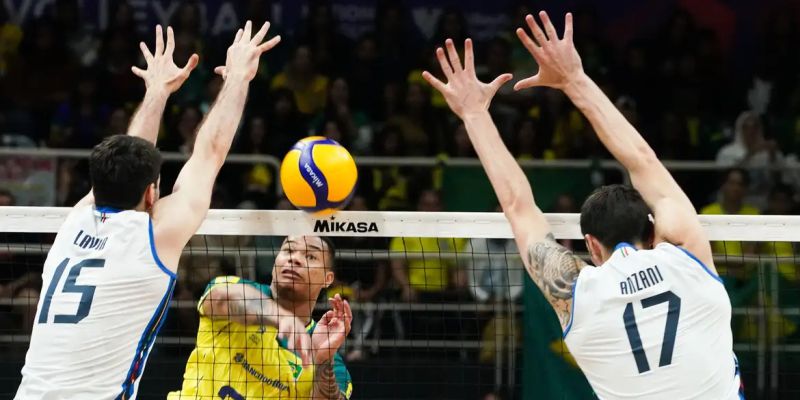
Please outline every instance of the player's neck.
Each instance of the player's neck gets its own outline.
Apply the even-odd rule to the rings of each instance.
[[[306,322],[310,322],[316,301],[315,300],[295,299],[291,298],[291,294],[287,293],[282,293],[273,289],[273,293],[275,293],[275,300],[280,307],[286,310],[290,310],[295,316]]]

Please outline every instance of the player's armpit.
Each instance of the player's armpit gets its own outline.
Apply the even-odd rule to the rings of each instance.
[[[655,231],[654,244],[665,242],[684,248],[694,255],[708,268],[716,273],[711,246],[705,231],[699,221],[696,213],[691,204],[671,198],[663,198],[651,206],[655,218],[654,223]]]
[[[552,233],[548,233],[544,240],[535,242],[529,245],[526,266],[531,277],[555,311],[563,329],[569,323],[573,293],[573,289],[581,268],[587,265],[581,258],[573,254],[572,251],[559,244],[555,239]]]

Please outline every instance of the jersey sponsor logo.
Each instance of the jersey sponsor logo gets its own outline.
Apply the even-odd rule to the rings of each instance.
[[[234,362],[240,365],[244,368],[246,372],[263,383],[267,385],[271,386],[279,390],[284,391],[288,393],[290,390],[289,386],[283,383],[277,379],[269,378],[249,364],[247,360],[242,353],[236,353],[234,357]]]
[[[662,282],[663,278],[657,265],[633,273],[624,280],[619,282],[620,290],[622,295],[632,294]]]
[[[315,220],[314,233],[326,233],[349,232],[358,233],[379,232],[376,222],[369,222],[359,221],[355,222],[349,221],[336,221],[332,218],[331,220]]]

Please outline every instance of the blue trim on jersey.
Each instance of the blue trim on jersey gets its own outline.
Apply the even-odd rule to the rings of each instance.
[[[96,207],[96,211],[107,214],[112,214],[121,212],[123,210],[111,207]]]
[[[166,318],[176,282],[176,278],[170,277],[167,290],[143,332],[138,343],[136,350],[127,374],[121,386],[121,392],[114,400],[126,400],[132,398],[135,394],[135,384],[141,376],[143,371],[153,344]]]
[[[740,371],[738,359],[735,354],[733,355],[735,366],[735,371],[734,376],[739,376],[740,378],[740,386],[738,391],[738,395],[740,400],[745,400],[744,391],[744,387],[741,381]]]
[[[635,247],[632,245],[626,242],[620,242],[614,247],[614,251],[616,251],[622,248],[628,247],[634,249],[635,251]]]
[[[686,249],[682,247],[678,246],[675,246],[682,251],[688,256],[698,263],[710,276],[716,280],[721,283],[723,283],[723,282],[722,278],[715,274],[700,260],[693,254]]]
[[[156,263],[160,269],[172,279],[176,279],[176,274],[167,268],[162,262],[158,256],[155,245],[152,219],[149,219],[149,225],[148,229],[149,235],[149,242],[152,255]]]
[[[578,283],[578,280],[579,274],[576,279],[572,288],[572,300],[570,314],[570,318],[568,324],[563,333],[562,339],[566,337],[570,330],[572,326],[574,318],[575,302],[575,298],[576,300],[575,294]]]

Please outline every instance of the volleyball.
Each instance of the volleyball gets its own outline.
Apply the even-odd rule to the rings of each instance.
[[[331,214],[347,205],[354,193],[357,180],[357,170],[355,162],[348,150],[334,140],[319,136],[311,136],[298,141],[289,151],[283,159],[280,170],[280,179],[283,190],[289,200],[295,207],[317,215],[324,215]]]

